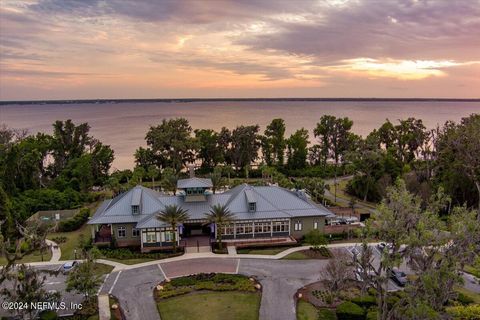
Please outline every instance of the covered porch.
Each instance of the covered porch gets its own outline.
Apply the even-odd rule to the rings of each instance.
[[[91,228],[92,241],[96,244],[108,244],[112,242],[113,229],[111,224],[102,224],[100,225],[92,225]]]

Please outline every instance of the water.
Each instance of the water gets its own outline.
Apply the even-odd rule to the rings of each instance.
[[[75,123],[88,122],[91,127],[91,133],[103,142],[110,145],[115,151],[115,160],[112,167],[120,169],[132,168],[134,164],[133,154],[139,146],[145,146],[144,138],[149,126],[159,124],[162,118],[186,117],[193,128],[207,128],[218,130],[224,126],[232,128],[238,125],[259,124],[262,131],[273,118],[283,118],[287,126],[287,135],[302,127],[309,129],[311,141],[313,138],[313,129],[321,116],[327,114],[342,117],[347,116],[354,121],[353,132],[365,136],[372,130],[379,127],[387,118],[393,121],[410,117],[421,118],[428,129],[449,120],[457,121],[473,113],[480,113],[480,102],[395,101],[213,101],[194,102],[169,103],[163,102],[128,103],[17,105],[0,105],[0,122],[12,128],[26,128],[32,133],[41,132],[52,133],[52,123],[56,120],[72,119]]]

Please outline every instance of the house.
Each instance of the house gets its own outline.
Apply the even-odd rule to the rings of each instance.
[[[302,192],[289,190],[276,186],[254,186],[243,184],[222,193],[213,194],[211,179],[192,178],[179,180],[177,186],[178,191],[176,195],[166,195],[142,186],[137,186],[113,199],[104,201],[88,223],[92,226],[92,237],[97,244],[109,244],[114,237],[117,247],[139,246],[143,252],[172,248],[173,232],[176,232],[178,242],[193,236],[205,235],[213,239],[218,232],[222,232],[222,238],[228,242],[258,242],[267,239],[300,238],[312,229],[324,230],[325,218],[332,215],[326,208],[313,202]],[[188,211],[189,219],[175,230],[157,219],[155,215],[168,205],[177,205]],[[234,215],[234,222],[220,229],[205,220],[205,214],[215,204],[226,205]]]

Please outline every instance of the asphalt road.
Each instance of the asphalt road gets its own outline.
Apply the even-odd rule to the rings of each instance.
[[[68,308],[73,304],[77,305],[81,305],[83,299],[83,295],[77,294],[73,292],[66,292],[66,281],[67,275],[60,273],[57,276],[53,275],[45,274],[46,276],[44,288],[48,291],[53,290],[60,293],[60,298],[59,302],[65,302],[67,308],[58,310],[58,315],[69,315],[74,314],[75,310]],[[14,314],[0,307],[0,316],[10,316]],[[45,266],[37,269],[42,269],[57,270],[60,265],[54,265],[50,266]],[[2,288],[7,287],[13,285],[9,282],[2,283]],[[4,298],[0,298],[1,301],[4,302]]]

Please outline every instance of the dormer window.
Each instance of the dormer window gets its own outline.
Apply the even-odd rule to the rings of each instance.
[[[249,202],[249,212],[255,212],[256,210],[256,204],[255,202],[251,202],[250,204]]]
[[[132,214],[138,214],[140,213],[139,206],[137,205],[132,205]]]

